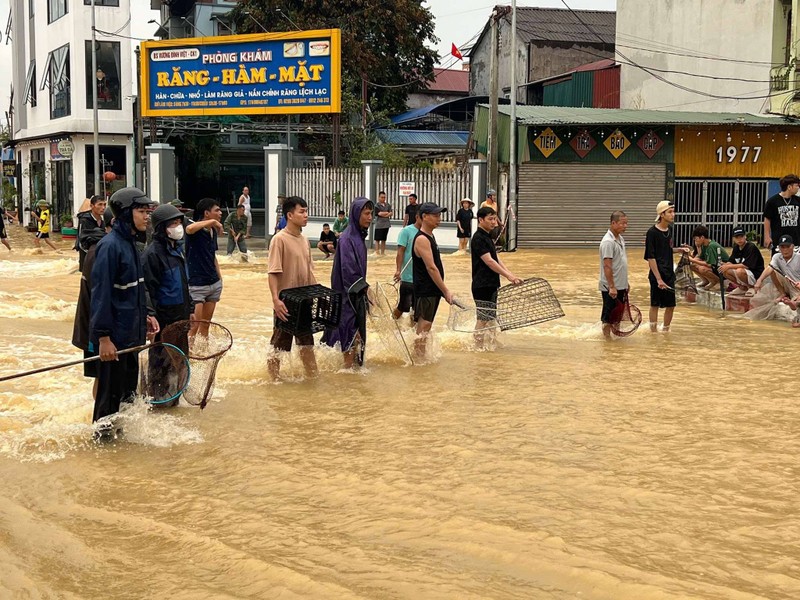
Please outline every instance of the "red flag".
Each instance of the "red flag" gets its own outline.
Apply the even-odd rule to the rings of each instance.
[[[463,60],[463,56],[457,47],[454,43],[452,43],[451,54],[455,57],[459,59]]]

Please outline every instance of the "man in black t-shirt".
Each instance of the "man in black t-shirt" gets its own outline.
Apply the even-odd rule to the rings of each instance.
[[[789,235],[796,240],[800,239],[800,199],[796,195],[800,189],[800,179],[797,175],[789,174],[779,180],[781,191],[768,199],[763,212],[764,236],[764,247],[770,249],[773,255],[778,251],[777,245],[772,242],[782,235]]]
[[[477,320],[474,336],[476,345],[479,349],[484,347],[486,329],[490,322],[496,319],[497,292],[500,286],[500,274],[514,284],[519,284],[523,281],[507,269],[498,256],[494,241],[491,233],[497,225],[496,211],[489,207],[485,207],[478,210],[477,216],[478,222],[478,227],[471,241],[472,280],[472,295],[476,305]]]
[[[208,321],[212,320],[216,305],[220,300],[223,286],[221,273],[215,253],[218,248],[218,235],[224,230],[221,220],[222,212],[218,202],[211,198],[203,198],[198,203],[194,214],[196,220],[186,227],[187,264],[189,277],[189,291],[195,306],[195,323],[192,327],[191,335],[197,331],[204,336],[208,333]]]
[[[419,208],[419,204],[417,202],[417,195],[413,193],[408,196],[409,202],[405,209],[403,224],[404,227],[410,224],[414,224],[416,221],[416,216]]]
[[[751,242],[747,241],[744,227],[736,227],[733,231],[733,249],[729,261],[719,267],[720,272],[725,278],[738,286],[736,290],[732,291],[729,295],[741,295],[752,296],[754,292],[753,287],[764,270],[764,260],[759,249]]]
[[[325,259],[328,259],[335,252],[337,239],[335,233],[330,228],[330,224],[324,223],[317,246],[319,250],[325,254]]]
[[[673,253],[690,251],[688,247],[674,247],[672,226],[675,218],[675,212],[672,203],[665,201],[660,201],[657,206],[657,214],[656,223],[647,231],[644,257],[649,265],[650,299],[649,322],[651,332],[657,332],[658,312],[660,308],[664,308],[664,315],[662,331],[667,332],[670,327],[676,302],[674,287],[675,283],[675,276],[673,260]]]

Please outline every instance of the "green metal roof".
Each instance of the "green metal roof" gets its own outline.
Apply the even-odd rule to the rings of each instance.
[[[758,115],[747,113],[712,113],[672,111],[615,109],[582,108],[547,106],[529,106],[523,105],[517,107],[517,117],[519,125],[538,126],[551,125],[724,125],[779,126],[800,126],[800,120],[779,116]],[[510,115],[510,106],[501,105],[498,112],[503,115]],[[488,108],[488,105],[482,104],[479,106]]]

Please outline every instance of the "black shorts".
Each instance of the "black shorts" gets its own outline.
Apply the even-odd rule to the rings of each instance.
[[[92,361],[83,363],[84,376],[90,378],[97,378],[98,374],[99,359]],[[98,352],[88,350],[84,350],[84,359],[92,358],[98,356]]]
[[[676,307],[676,295],[674,289],[660,289],[657,282],[651,273],[649,276],[650,288],[650,307],[667,308]],[[664,280],[666,284],[672,288],[674,288],[675,283],[674,278],[668,280]]]
[[[389,228],[385,228],[379,229],[376,228],[374,231],[374,241],[385,241],[387,240]]]
[[[496,312],[498,288],[492,287],[481,287],[479,288],[472,288],[472,297],[476,304],[476,316],[479,321],[491,321],[496,319]]]
[[[415,317],[417,321],[422,320],[427,321],[432,323],[435,318],[441,298],[441,296],[428,296],[416,298],[415,306]]]
[[[464,227],[463,232],[460,230],[457,231],[457,238],[470,238],[471,236],[471,228],[469,228]]]
[[[414,305],[414,291],[412,283],[402,282],[401,281],[399,291],[399,299],[397,309],[400,313],[408,313]]]
[[[613,310],[617,307],[618,301],[624,303],[627,301],[628,292],[626,288],[625,290],[618,290],[617,299],[613,298],[610,296],[608,291],[602,291],[602,301],[601,322],[606,324],[611,322],[610,318]]]
[[[39,232],[37,232],[36,237],[38,239],[48,239],[49,237],[49,233]]]
[[[294,336],[289,332],[279,328],[277,324],[278,318],[275,316],[275,320],[273,332],[270,343],[276,350],[288,352],[291,351],[293,339],[293,337],[298,346],[314,346],[314,340],[313,335],[309,334]]]
[[[4,222],[0,222],[0,239],[7,239],[8,235],[5,228],[5,224]]]

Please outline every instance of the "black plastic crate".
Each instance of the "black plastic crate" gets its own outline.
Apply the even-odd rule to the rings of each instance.
[[[277,320],[277,327],[296,336],[316,333],[325,329],[338,327],[341,315],[342,294],[322,285],[312,285],[295,288],[286,289],[280,292],[279,297],[284,303],[288,310],[288,321]]]

